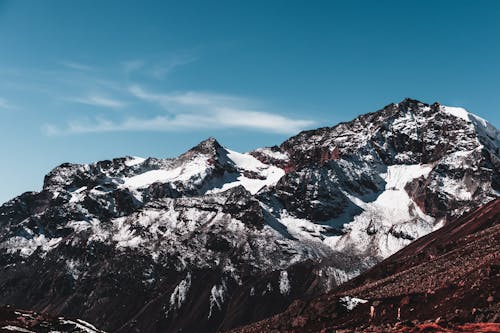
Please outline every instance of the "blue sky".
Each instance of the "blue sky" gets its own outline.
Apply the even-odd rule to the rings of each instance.
[[[0,180],[0,203],[26,190],[40,190],[44,174],[62,162],[89,162],[127,155],[172,157],[213,135],[224,145],[240,151],[277,144],[301,129],[332,125],[407,97],[465,107],[500,127],[500,1],[134,1],[0,1]]]

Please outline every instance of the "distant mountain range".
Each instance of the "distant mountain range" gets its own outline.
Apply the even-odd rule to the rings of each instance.
[[[27,192],[0,206],[0,304],[72,318],[81,318],[108,332],[217,332],[256,322],[286,310],[278,319],[277,326],[294,323],[288,316],[300,317],[293,304],[306,304],[307,315],[304,323],[292,328],[298,332],[338,325],[368,325],[365,319],[335,322],[322,319],[315,325],[309,323],[312,303],[299,303],[321,295],[318,312],[346,319],[336,312],[343,305],[348,314],[366,310],[377,299],[376,311],[386,311],[370,324],[394,323],[395,300],[408,304],[420,304],[422,291],[432,303],[448,288],[446,274],[471,278],[457,289],[476,284],[484,293],[497,283],[498,254],[498,213],[484,229],[485,235],[476,230],[457,231],[461,225],[482,225],[482,220],[460,217],[481,207],[497,209],[500,192],[500,132],[489,123],[463,109],[406,99],[345,123],[300,133],[279,145],[242,154],[225,148],[211,137],[175,159],[125,157],[88,164],[62,164],[46,175],[42,192]],[[496,272],[491,279],[480,273],[448,267],[446,254],[463,250],[465,264]],[[475,298],[457,293],[455,297],[472,302],[482,302],[484,297]],[[487,246],[472,247],[462,242],[468,237]],[[431,244],[424,244],[425,236],[434,231]],[[431,297],[423,289],[425,285],[436,292]],[[406,273],[426,264],[427,270]],[[438,270],[431,256],[442,260]],[[487,313],[482,318],[487,321],[497,318]],[[453,253],[448,262],[457,263]],[[347,291],[340,302],[341,291]]]

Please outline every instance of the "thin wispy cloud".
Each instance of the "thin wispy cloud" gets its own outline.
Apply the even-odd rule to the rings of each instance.
[[[312,126],[316,122],[305,119],[294,119],[272,112],[253,109],[251,105],[259,105],[255,102],[244,98],[229,95],[193,92],[180,92],[160,94],[148,91],[138,86],[131,86],[128,91],[135,97],[147,103],[155,104],[164,110],[163,114],[158,115],[147,118],[131,117],[115,120],[104,118],[96,118],[69,122],[66,126],[60,127],[53,124],[46,124],[42,130],[48,135],[62,135],[103,132],[130,131],[178,131],[198,129],[228,129],[235,128],[262,131],[271,133],[290,134],[295,133],[304,128]]]
[[[124,72],[128,74],[137,72],[157,79],[162,79],[169,75],[173,71],[177,68],[191,63],[197,60],[197,58],[190,54],[177,54],[173,55],[166,55],[158,57],[154,60],[148,59],[135,59],[124,61],[121,64]]]
[[[135,97],[148,102],[156,103],[168,110],[169,108],[182,106],[195,107],[202,107],[226,105],[239,105],[239,107],[248,107],[253,103],[245,98],[221,94],[207,93],[189,91],[185,92],[177,92],[160,94],[147,91],[138,85],[132,85],[127,90]]]
[[[196,57],[189,55],[177,55],[165,60],[164,60],[157,64],[152,67],[150,72],[152,76],[158,79],[162,79],[169,74],[175,69],[182,66],[189,64],[196,61]]]
[[[67,98],[64,100],[71,102],[82,104],[99,107],[111,108],[116,109],[125,107],[126,103],[120,100],[111,98],[105,96],[97,95],[90,95],[80,98]]]

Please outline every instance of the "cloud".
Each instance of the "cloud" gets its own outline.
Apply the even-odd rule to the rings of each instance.
[[[206,115],[200,114],[181,114],[173,116],[158,116],[151,118],[143,118],[129,117],[122,121],[114,121],[103,118],[98,118],[93,121],[71,121],[64,129],[51,124],[45,124],[42,128],[43,132],[50,136],[91,133],[106,132],[133,131],[169,131],[171,132],[196,129],[224,129],[233,128],[250,129],[283,134],[292,134],[298,132],[303,128],[314,124],[314,122],[306,120],[294,120],[282,116],[260,112],[248,112],[228,109]]]
[[[185,107],[213,107],[227,105],[239,105],[240,107],[252,104],[249,100],[239,97],[220,94],[206,93],[194,92],[190,91],[184,92],[178,92],[163,94],[158,94],[149,92],[137,85],[133,85],[128,88],[128,91],[135,97],[148,102],[154,102],[167,109],[184,106]]]
[[[197,58],[191,55],[176,55],[162,61],[152,67],[149,73],[154,77],[158,79],[162,79],[171,72],[178,67],[191,63],[197,60]]]
[[[174,70],[179,67],[193,62],[197,60],[197,58],[188,54],[175,54],[173,55],[164,55],[161,57],[156,56],[155,59],[136,59],[125,61],[121,63],[124,72],[128,74],[135,72],[139,72],[142,74],[159,79],[163,79]]]
[[[145,102],[159,105],[166,113],[147,118],[127,117],[121,120],[113,120],[102,118],[89,119],[69,122],[66,127],[59,127],[47,123],[42,130],[48,135],[63,135],[102,132],[133,131],[178,131],[198,129],[228,129],[233,128],[254,130],[282,134],[293,134],[304,128],[314,125],[314,121],[302,119],[294,119],[278,114],[251,108],[258,103],[247,99],[227,95],[193,92],[179,92],[163,94],[150,93],[139,86],[131,86],[128,91],[135,97]]]
[[[83,104],[100,107],[115,108],[122,108],[126,106],[126,103],[119,100],[110,98],[108,97],[97,95],[90,95],[83,98],[66,98],[65,100],[72,102]]]

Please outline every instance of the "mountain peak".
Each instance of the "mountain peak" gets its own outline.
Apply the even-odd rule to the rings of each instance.
[[[213,137],[209,137],[179,156],[179,159],[182,160],[193,157],[193,156],[204,155],[208,156],[208,157],[217,159],[221,157],[223,158],[227,153],[220,143]]]
[[[215,138],[211,137],[208,138],[202,141],[197,145],[190,149],[189,151],[195,151],[204,154],[215,154],[219,149],[223,148]]]
[[[409,109],[413,110],[414,109],[418,109],[429,105],[418,100],[410,98],[407,97],[397,104],[399,106],[400,110],[403,109]]]

